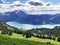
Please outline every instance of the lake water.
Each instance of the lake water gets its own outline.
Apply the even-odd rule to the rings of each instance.
[[[23,24],[16,22],[7,22],[8,25],[15,27],[21,29],[19,28],[27,29],[38,28],[50,28],[51,29],[57,26],[60,26],[60,24],[55,24],[51,25],[51,24],[39,25],[35,25],[27,24]]]

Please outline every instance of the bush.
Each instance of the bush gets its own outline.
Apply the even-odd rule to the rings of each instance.
[[[47,44],[51,44],[51,42],[47,42]]]
[[[15,45],[17,44],[12,44]]]
[[[12,31],[10,31],[12,30],[8,31],[8,35],[12,35]]]
[[[52,36],[50,35],[48,35],[47,39],[52,39]]]
[[[38,34],[34,37],[40,38],[39,34]]]
[[[26,36],[26,31],[22,31],[22,36]]]
[[[1,33],[2,34],[8,34],[8,31],[6,31],[2,30]]]
[[[58,42],[60,42],[60,35],[57,39]]]
[[[45,36],[43,34],[42,38],[45,39]]]
[[[44,38],[42,39],[48,39],[48,37],[44,35],[40,37]]]
[[[14,32],[18,34],[22,34],[22,31],[20,30],[15,30]]]
[[[40,35],[40,38],[42,38],[42,35]]]
[[[56,40],[56,37],[54,35],[52,39],[55,40]]]

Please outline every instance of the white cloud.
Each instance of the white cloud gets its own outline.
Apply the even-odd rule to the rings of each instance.
[[[13,4],[23,4],[19,1],[14,1]]]
[[[15,1],[11,4],[0,4],[0,13],[11,12],[11,11],[20,10],[23,8],[23,4],[19,1]],[[20,5],[21,3],[21,7]]]
[[[60,13],[60,5],[58,6],[40,6],[42,7],[38,6],[39,7],[34,6],[24,10],[26,13],[33,14],[53,14]]]
[[[48,2],[46,3],[40,0],[30,0],[26,2],[27,8],[28,9],[24,9],[25,12],[31,14],[53,14],[60,13],[60,5],[54,5],[50,2]],[[44,5],[39,5],[38,3],[37,7],[36,4],[35,6],[36,3],[35,2],[39,3]],[[29,4],[29,2],[35,3],[33,4]]]
[[[41,6],[36,6],[28,4],[29,1],[26,2],[26,4],[24,4],[19,1],[15,1],[11,4],[0,4],[0,12],[2,13],[9,12],[17,10],[22,10],[29,14],[53,14],[60,13],[60,5],[51,5],[53,4],[49,2],[47,3],[46,3],[40,0],[40,2],[41,2],[45,5]],[[39,2],[39,0],[34,1],[37,2]],[[33,1],[35,0],[32,0]],[[19,6],[16,6],[17,5]],[[49,6],[46,6],[47,5]],[[30,0],[30,1],[31,1],[31,0]]]

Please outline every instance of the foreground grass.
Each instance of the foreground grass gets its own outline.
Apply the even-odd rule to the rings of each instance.
[[[5,35],[1,35],[0,33],[0,45],[60,45],[60,42],[54,41],[55,40],[44,39],[32,37],[30,38],[26,38],[19,34],[12,33],[14,34],[11,36]],[[47,44],[47,42],[50,42],[50,44]]]

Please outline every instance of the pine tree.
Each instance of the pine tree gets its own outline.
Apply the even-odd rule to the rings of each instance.
[[[26,34],[26,38],[30,38],[31,36],[31,31],[29,30],[27,30]]]

